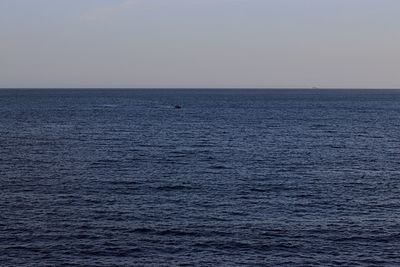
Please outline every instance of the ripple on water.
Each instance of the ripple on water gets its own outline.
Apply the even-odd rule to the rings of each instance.
[[[397,138],[400,128],[400,91],[313,91],[235,90],[204,91],[80,90],[72,91],[0,90],[0,196],[0,266],[277,266],[400,266],[400,258],[398,202],[400,145]],[[170,103],[178,103],[185,108],[176,113]]]

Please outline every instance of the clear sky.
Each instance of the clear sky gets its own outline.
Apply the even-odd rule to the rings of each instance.
[[[400,88],[400,0],[395,0],[0,0],[0,87],[259,87],[270,87],[274,88],[293,87],[386,88]]]

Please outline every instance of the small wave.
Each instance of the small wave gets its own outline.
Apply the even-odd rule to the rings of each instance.
[[[163,230],[144,227],[141,227],[131,230],[132,233],[147,234],[163,236],[188,236],[201,237],[222,236],[227,236],[232,235],[232,233],[216,231],[191,231],[187,230],[169,229],[163,229]]]
[[[138,183],[136,181],[128,180],[124,180],[126,181],[122,180],[118,181],[114,180],[108,180],[110,181],[106,181],[104,182],[108,184],[119,185],[134,185]]]
[[[105,248],[107,249],[100,250],[96,250],[92,249],[88,250],[82,250],[78,253],[89,256],[104,256],[121,257],[125,257],[135,253],[143,251],[139,248],[132,248],[128,249],[118,248]]]
[[[200,236],[202,235],[198,232],[193,232],[177,230],[162,230],[164,231],[159,231],[158,234],[161,235],[179,236]]]
[[[214,165],[209,168],[211,169],[221,170],[224,169],[231,169],[229,167],[221,165]]]
[[[119,106],[116,104],[104,104],[102,105],[97,106],[100,107],[104,107],[113,108]]]
[[[315,129],[324,128],[329,126],[331,125],[323,124],[314,124],[310,126],[311,129]]]
[[[399,236],[399,234],[392,234],[394,235],[375,236],[345,236],[337,238],[334,238],[334,241],[339,242],[379,242],[384,243],[398,240]]]
[[[288,232],[283,230],[267,230],[269,231],[265,231],[259,234],[262,236],[269,237],[286,237],[288,234]]]
[[[165,185],[167,186],[162,186],[156,187],[157,190],[164,191],[173,191],[177,190],[175,191],[185,190],[189,190],[193,189],[193,187],[182,185]]]
[[[111,164],[119,162],[118,160],[109,159],[105,159],[103,160],[99,160],[95,162],[93,162],[89,165],[91,166],[95,166],[104,165]]]
[[[265,244],[261,243],[261,244],[245,242],[241,241],[230,241],[222,242],[207,241],[203,242],[200,242],[196,243],[192,246],[202,248],[215,248],[227,250],[238,251],[247,251],[251,250],[256,251],[265,251],[265,250],[273,248],[273,245],[269,244]]]
[[[150,233],[154,231],[155,230],[153,230],[149,228],[141,227],[143,228],[136,228],[132,230],[132,232],[137,233]]]
[[[250,188],[250,191],[257,192],[267,192],[267,190],[266,189],[258,188]]]

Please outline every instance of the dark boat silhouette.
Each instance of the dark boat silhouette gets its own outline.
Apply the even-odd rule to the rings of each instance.
[[[180,105],[175,105],[174,108],[177,109],[181,109],[183,107]]]

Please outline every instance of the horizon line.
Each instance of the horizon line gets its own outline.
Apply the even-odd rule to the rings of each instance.
[[[0,90],[400,90],[400,87],[352,87],[348,88],[344,87],[277,87],[279,88],[273,87],[0,87]]]

